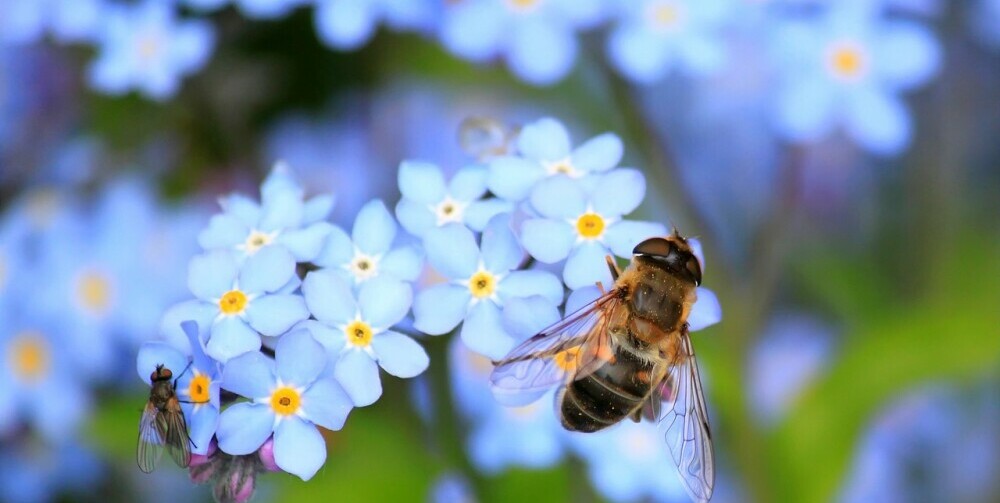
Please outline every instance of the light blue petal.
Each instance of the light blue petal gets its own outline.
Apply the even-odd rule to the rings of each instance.
[[[631,25],[624,25],[612,31],[607,40],[607,47],[608,57],[618,71],[630,80],[643,84],[650,84],[663,78],[672,65],[673,61],[673,55],[664,41],[649,30],[639,26]]]
[[[293,197],[299,199],[304,198],[304,191],[301,186],[292,174],[291,170],[287,164],[283,162],[277,162],[263,182],[260,189],[262,204],[266,206],[280,202],[281,198],[285,194],[289,194]]]
[[[147,384],[151,384],[150,377],[158,365],[163,365],[166,369],[171,370],[175,377],[179,377],[180,373],[184,371],[189,362],[188,358],[175,348],[165,343],[157,341],[152,341],[141,344],[136,360],[138,376]]]
[[[310,313],[302,296],[291,294],[270,294],[252,300],[246,311],[247,320],[252,328],[264,335],[272,337],[282,335],[298,322],[308,318]]]
[[[225,212],[234,216],[242,221],[247,228],[257,228],[261,214],[261,208],[257,202],[241,194],[231,194],[219,199],[219,203]]]
[[[547,22],[540,19],[525,19],[514,27],[508,52],[508,63],[513,73],[528,82],[537,85],[550,85],[565,77],[574,65],[577,49],[576,37],[572,30],[562,22]]]
[[[329,231],[322,249],[313,262],[322,267],[340,267],[348,263],[354,257],[354,245],[350,237],[341,228],[334,226]]]
[[[222,380],[222,388],[244,397],[252,399],[261,399],[269,396],[273,387],[276,383],[274,372],[275,362],[259,352],[255,351],[241,355],[232,359],[223,367]]]
[[[467,287],[449,284],[438,284],[425,289],[419,292],[416,297],[413,306],[415,328],[429,335],[440,335],[448,332],[455,328],[466,315],[471,297],[471,293]]]
[[[612,279],[605,260],[608,250],[598,242],[588,242],[582,244],[573,250],[568,259],[563,273],[564,281],[569,288],[574,290],[585,286],[593,285],[597,282],[612,284]]]
[[[225,250],[215,250],[193,257],[189,265],[188,287],[197,298],[207,301],[212,301],[219,298],[233,287],[238,273],[238,268],[236,259],[232,252]]]
[[[317,258],[320,252],[323,248],[327,237],[332,231],[333,225],[326,222],[318,222],[303,229],[298,229],[285,232],[278,236],[277,242],[285,246],[295,258],[297,262],[310,262]]]
[[[585,212],[587,208],[586,194],[578,181],[565,176],[553,176],[540,181],[531,192],[530,200],[533,208],[541,215],[547,218],[560,219],[575,219]]]
[[[198,241],[201,247],[205,249],[224,248],[231,248],[244,242],[251,230],[238,218],[229,214],[217,214],[210,219],[208,228],[204,229],[198,236]]]
[[[469,228],[476,231],[482,231],[493,217],[501,214],[512,213],[514,210],[514,204],[506,200],[495,198],[490,198],[483,200],[475,201],[466,208],[464,215],[464,221]]]
[[[702,248],[700,241],[696,238],[688,238],[688,243],[691,248],[693,253],[699,261],[702,274],[704,276],[706,268],[706,265]]]
[[[333,379],[319,379],[314,383],[303,393],[301,407],[308,420],[329,430],[337,431],[342,428],[353,406],[350,398],[338,382]]]
[[[697,299],[690,312],[688,318],[689,329],[692,331],[700,330],[720,322],[722,318],[722,313],[721,306],[717,297],[711,290],[701,287],[697,287]]]
[[[418,237],[423,237],[427,230],[436,226],[437,224],[436,216],[426,204],[415,202],[412,200],[404,198],[397,203],[396,210],[396,215],[402,227],[409,233]]]
[[[245,403],[237,403],[229,407],[220,414],[217,436],[219,449],[231,455],[246,455],[255,452],[265,442],[272,432],[274,416],[268,406]]]
[[[278,246],[265,246],[246,259],[239,276],[239,286],[242,291],[252,294],[275,291],[282,288],[295,273],[295,259],[286,248]]]
[[[645,239],[656,236],[663,236],[667,235],[667,229],[663,224],[652,222],[621,220],[608,227],[605,232],[604,240],[613,253],[619,257],[630,258],[636,245]]]
[[[338,49],[345,50],[357,48],[365,43],[374,35],[376,24],[375,2],[364,0],[326,0],[318,2],[314,16],[317,34],[324,43]]]
[[[618,169],[602,175],[597,182],[598,189],[593,195],[591,200],[594,211],[606,218],[615,218],[632,212],[638,207],[644,197],[646,189],[645,177],[637,169]]]
[[[57,395],[59,400],[31,400],[23,406],[27,408],[28,421],[29,425],[34,427],[50,445],[68,441],[73,438],[74,426],[82,423],[89,414],[91,407],[90,395],[81,387],[77,385],[66,385],[54,379],[48,379],[32,390],[40,396],[52,397]]]
[[[390,251],[382,259],[379,264],[381,272],[401,280],[411,282],[417,280],[423,269],[423,253],[415,246],[403,246]]]
[[[601,295],[600,289],[593,285],[589,285],[573,291],[567,298],[565,309],[565,313],[567,317],[600,297]],[[606,291],[611,287],[610,283],[604,283]]]
[[[190,300],[175,305],[169,308],[161,319],[159,332],[167,342],[186,353],[190,351],[190,345],[187,341],[186,335],[181,327],[182,322],[190,320],[198,324],[202,341],[207,340],[209,331],[215,318],[219,313],[219,304],[203,302],[198,300]]]
[[[262,211],[259,228],[262,232],[272,232],[276,230],[295,228],[302,224],[304,213],[304,203],[299,195],[289,192],[282,192],[275,194],[273,201],[269,201],[268,204],[262,207]]]
[[[309,311],[320,321],[333,325],[345,324],[349,321],[354,319],[358,308],[350,285],[344,277],[330,270],[316,270],[308,273],[302,285],[302,291]]]
[[[189,411],[188,434],[193,444],[191,448],[192,453],[204,455],[207,454],[211,441],[218,427],[220,413],[218,407],[208,405],[200,407],[197,413],[193,412],[194,406],[185,404],[184,408]]]
[[[352,231],[353,242],[359,250],[370,255],[380,255],[389,250],[397,230],[395,221],[381,200],[373,200],[363,206],[356,217]]]
[[[187,338],[194,368],[200,369],[205,372],[215,371],[217,364],[204,353],[204,347],[203,336],[208,332],[202,330],[198,322],[191,320],[187,320],[181,323],[181,329]],[[210,324],[205,326],[210,329]]]
[[[522,243],[526,251],[533,257],[543,263],[554,263],[564,259],[568,256],[575,242],[576,236],[575,229],[566,222],[546,219],[533,219],[525,221],[522,225]]]
[[[371,343],[379,365],[390,374],[402,378],[412,378],[424,372],[429,364],[429,358],[423,347],[411,338],[397,332],[390,331],[374,336]]]
[[[398,174],[398,182],[400,191],[403,197],[417,203],[426,205],[435,204],[441,201],[446,196],[446,187],[443,174],[440,168],[434,164],[423,162],[405,161],[400,164]]]
[[[292,330],[304,329],[310,333],[314,339],[324,346],[328,355],[327,369],[331,369],[334,365],[346,343],[345,334],[343,330],[334,328],[312,319],[298,323]]]
[[[486,269],[496,274],[502,274],[516,268],[522,261],[524,257],[524,252],[511,228],[509,215],[499,215],[491,220],[484,231],[481,239],[482,243],[481,257]]]
[[[518,343],[538,333],[542,330],[560,321],[560,315],[557,304],[553,304],[550,300],[538,295],[526,297],[512,298],[504,302],[502,320],[505,331],[513,336]]]
[[[280,338],[275,348],[275,367],[277,375],[283,383],[296,387],[303,387],[313,383],[327,364],[325,352],[322,345],[313,338],[308,330],[297,330],[289,333]]]
[[[522,129],[517,141],[518,151],[528,158],[537,161],[560,161],[570,156],[570,138],[568,132],[562,123],[552,118],[547,117],[538,120],[527,125]]]
[[[481,301],[470,310],[461,330],[461,338],[468,348],[475,352],[486,356],[494,360],[498,360],[502,358],[513,348],[517,341],[504,330],[502,317],[500,309],[493,303],[488,301]]]
[[[941,62],[941,51],[937,41],[929,30],[915,23],[899,22],[891,22],[881,25],[872,48],[874,64],[872,70],[877,73],[882,82],[894,89],[905,90],[913,88],[925,82],[940,70]]]
[[[442,44],[451,52],[463,58],[475,61],[484,61],[494,56],[503,42],[507,25],[504,14],[499,5],[494,5],[489,2],[465,2],[452,6],[448,6],[443,17],[440,36]]]
[[[701,33],[686,37],[678,46],[677,58],[682,62],[687,74],[694,77],[705,78],[717,73],[727,63],[727,54],[722,39],[715,34]]]
[[[424,240],[424,246],[429,262],[433,268],[449,279],[463,279],[471,277],[477,269],[480,256],[479,251],[475,238],[470,230],[463,225],[452,223],[441,227],[430,229],[426,234]]]
[[[412,303],[412,289],[409,284],[388,276],[380,276],[367,281],[361,285],[358,296],[358,305],[363,319],[372,325],[372,327],[384,329],[396,324],[405,317]]]
[[[612,133],[604,133],[589,140],[576,148],[571,155],[571,164],[578,170],[588,172],[600,172],[609,170],[618,165],[623,155],[623,144],[620,138]]]
[[[885,91],[869,87],[855,89],[850,95],[844,111],[847,131],[852,138],[870,151],[882,155],[890,156],[898,154],[908,146],[911,135],[911,120],[905,106],[899,98]]]
[[[234,357],[250,351],[256,351],[260,349],[261,343],[259,336],[245,321],[235,316],[221,318],[211,329],[211,336],[206,345],[206,354],[223,363]]]
[[[519,201],[528,197],[534,184],[546,176],[545,168],[534,160],[510,156],[503,156],[490,161],[488,183],[489,190],[501,198],[511,201]]]
[[[835,94],[830,84],[817,78],[800,79],[778,90],[777,97],[776,126],[781,134],[794,141],[815,141],[828,133],[834,125],[836,106]]]
[[[448,190],[452,198],[458,201],[471,201],[481,198],[487,191],[487,184],[489,173],[487,167],[480,165],[471,165],[462,168],[456,172],[449,183]]]
[[[335,377],[350,397],[355,406],[361,407],[370,405],[379,399],[382,393],[382,389],[379,375],[378,366],[365,352],[358,350],[345,351],[336,364]]]
[[[549,272],[537,270],[523,270],[513,272],[501,280],[497,290],[502,301],[506,303],[508,299],[515,297],[526,297],[536,295],[542,296],[555,306],[562,303],[564,291],[562,283],[556,276]]]
[[[328,218],[336,202],[336,198],[331,194],[320,194],[306,201],[303,210],[303,224],[310,224],[322,221]]]

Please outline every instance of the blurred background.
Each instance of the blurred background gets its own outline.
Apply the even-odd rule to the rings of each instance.
[[[0,9],[0,501],[211,501],[211,492],[170,464],[147,476],[135,466],[136,424],[149,392],[133,371],[138,345],[157,336],[163,311],[188,296],[185,271],[219,196],[236,190],[252,195],[275,160],[286,160],[309,194],[335,193],[334,222],[349,227],[360,205],[373,198],[397,202],[396,168],[404,158],[434,161],[450,172],[475,160],[459,145],[459,126],[466,117],[488,117],[513,127],[548,115],[571,128],[574,144],[609,130],[625,140],[625,165],[641,168],[649,183],[640,218],[673,224],[705,245],[705,285],[719,295],[724,321],[695,335],[719,462],[715,501],[1000,501],[1000,115],[1000,2],[993,0],[583,0],[3,0]],[[432,358],[429,372],[414,381],[387,380],[384,399],[353,411],[344,430],[327,434],[328,462],[309,483],[283,473],[260,477],[255,501],[688,501],[669,462],[642,430],[623,430],[595,441],[562,433],[546,403],[527,415],[486,402],[489,364],[450,336],[422,339]]]

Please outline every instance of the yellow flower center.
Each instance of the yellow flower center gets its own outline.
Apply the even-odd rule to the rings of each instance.
[[[472,276],[468,282],[469,289],[473,296],[479,299],[489,297],[494,293],[496,285],[496,280],[493,274],[487,271],[479,271]]]
[[[269,245],[273,240],[273,236],[269,234],[257,230],[253,230],[248,236],[244,244],[244,248],[248,254],[253,254],[263,247]]]
[[[676,27],[681,17],[681,12],[678,5],[672,2],[661,2],[650,6],[648,13],[649,19],[654,26],[661,29],[668,29]]]
[[[78,278],[76,292],[79,300],[82,306],[89,311],[95,314],[103,314],[111,307],[112,289],[111,283],[105,275],[97,271],[87,271]]]
[[[552,357],[555,364],[564,371],[571,372],[576,369],[578,364],[579,348],[577,347],[572,347],[558,353]]]
[[[205,403],[209,401],[209,390],[211,382],[208,376],[204,374],[197,373],[194,378],[190,381],[188,388],[189,388],[190,401],[196,403]]]
[[[520,12],[530,12],[538,7],[542,0],[507,0],[508,4],[513,11]]]
[[[228,315],[241,314],[247,306],[248,300],[245,294],[239,290],[231,290],[223,295],[219,302],[220,309],[224,314]]]
[[[147,61],[152,60],[156,58],[161,49],[161,44],[157,37],[153,36],[146,36],[139,40],[137,45],[138,53],[141,59]]]
[[[577,231],[580,236],[587,239],[594,239],[602,236],[605,226],[605,221],[599,214],[593,213],[587,213],[580,216],[577,221],[576,224]]]
[[[848,80],[856,79],[864,74],[867,64],[866,57],[861,47],[852,43],[840,43],[831,49],[829,53],[829,66],[835,76]]]
[[[366,347],[370,345],[373,335],[373,331],[370,325],[360,320],[358,320],[351,323],[344,329],[347,336],[348,342],[355,346],[362,347]]]
[[[295,389],[288,387],[283,387],[276,390],[271,397],[271,406],[275,413],[282,416],[288,416],[297,413],[300,406],[301,400],[300,394]]]
[[[572,178],[578,178],[581,174],[573,165],[570,159],[566,158],[558,161],[552,162],[546,165],[547,172],[550,176],[560,174],[566,175]]]
[[[41,333],[33,332],[24,332],[15,337],[11,342],[8,355],[10,366],[15,376],[26,382],[35,382],[47,375],[50,367],[50,352],[47,343]]]

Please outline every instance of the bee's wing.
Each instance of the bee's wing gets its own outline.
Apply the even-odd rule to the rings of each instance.
[[[612,290],[555,324],[543,330],[512,350],[505,358],[497,362],[491,375],[492,391],[497,400],[505,405],[515,406],[526,405],[536,400],[552,387],[589,374],[611,357],[607,329],[608,320],[614,317],[614,313],[621,305],[616,291]],[[557,358],[570,358],[557,362]]]
[[[189,467],[191,458],[190,441],[184,413],[178,401],[175,396],[167,402],[167,412],[159,415],[164,420],[165,427],[165,444],[168,452],[177,465],[184,468]]]
[[[715,473],[714,454],[703,389],[694,352],[689,333],[686,328],[681,333],[683,353],[678,356],[678,361],[673,362],[665,377],[654,392],[655,399],[650,402],[652,415],[656,418],[684,487],[694,502],[707,502],[711,497],[714,489]]]
[[[139,433],[137,445],[137,462],[140,469],[146,473],[151,473],[155,468],[158,461],[162,454],[164,443],[158,425],[161,420],[158,416],[160,416],[158,409],[151,403],[147,402],[141,417],[139,427]]]

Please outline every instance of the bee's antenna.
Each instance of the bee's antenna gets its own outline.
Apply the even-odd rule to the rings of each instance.
[[[680,234],[678,229],[675,223],[672,219],[670,219],[670,223],[672,231],[671,230],[671,235],[674,237],[680,237]]]

